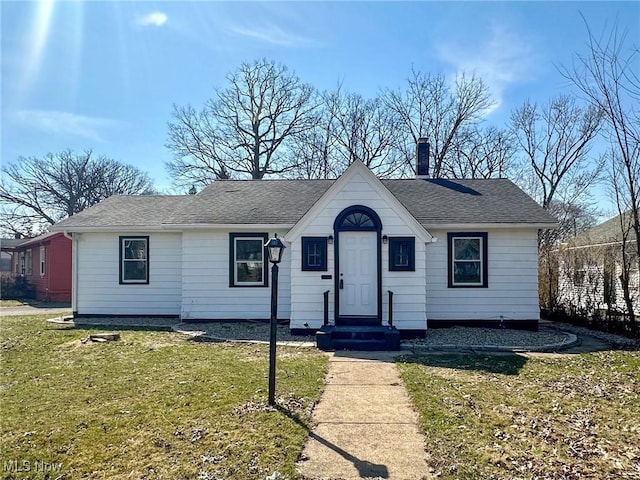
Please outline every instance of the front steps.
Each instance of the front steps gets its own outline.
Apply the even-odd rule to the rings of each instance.
[[[400,332],[394,327],[375,325],[377,326],[366,326],[344,325],[339,326],[327,325],[321,328],[316,334],[317,347],[322,350],[347,350],[370,351],[381,351],[400,350]]]

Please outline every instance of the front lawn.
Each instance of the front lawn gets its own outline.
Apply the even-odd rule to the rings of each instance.
[[[277,392],[280,405],[277,410],[266,409],[268,360],[267,346],[201,343],[172,332],[121,330],[121,340],[108,343],[81,342],[91,331],[44,323],[45,315],[4,317],[0,319],[1,359],[0,406],[0,455],[2,463],[2,478],[22,478],[161,479],[262,479],[278,470],[287,478],[294,478],[296,460],[308,435],[309,409],[320,395],[328,358],[315,350],[278,347]]]
[[[640,479],[640,352],[623,351],[560,357],[527,357],[515,355],[428,355],[407,357],[398,365],[420,416],[432,473],[440,479]]]

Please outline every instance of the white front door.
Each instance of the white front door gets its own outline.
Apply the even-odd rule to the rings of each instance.
[[[339,314],[346,316],[377,316],[377,250],[376,246],[377,236],[376,232],[343,231],[339,233]]]

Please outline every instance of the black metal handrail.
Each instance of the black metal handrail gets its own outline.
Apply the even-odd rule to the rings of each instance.
[[[393,297],[394,293],[390,290],[388,290],[389,298],[388,309],[389,307],[388,318],[388,323],[391,328],[393,325]]]
[[[330,291],[328,290],[324,292],[323,293],[323,299],[324,315],[324,319],[323,321],[325,326],[327,326],[329,322],[329,295]]]

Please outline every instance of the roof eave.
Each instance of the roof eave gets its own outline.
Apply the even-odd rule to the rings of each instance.
[[[547,229],[554,229],[558,227],[558,223],[507,223],[503,222],[485,223],[445,223],[425,222],[421,222],[424,227],[428,229],[477,229],[479,230],[487,228],[496,229],[516,229],[524,228]]]
[[[63,226],[53,227],[50,230],[58,232],[83,233],[106,233],[129,232],[139,232],[162,231],[171,231],[160,225],[147,225],[149,226],[139,225],[93,226]]]
[[[223,224],[207,223],[199,223],[195,224],[164,224],[163,227],[180,230],[190,229],[188,230],[211,229],[222,230],[245,229],[265,229],[269,230],[274,229],[289,229],[295,224],[291,223],[227,223]]]
[[[204,229],[211,230],[254,230],[258,229],[265,230],[289,230],[294,225],[291,223],[265,224],[263,223],[257,224],[208,224],[170,224],[150,225],[146,226],[142,225],[81,226],[60,226],[52,227],[51,230],[57,232],[97,233],[139,232],[181,232],[185,230],[200,230]]]

